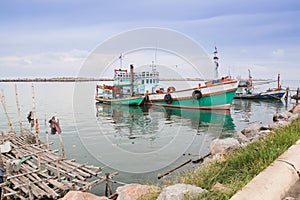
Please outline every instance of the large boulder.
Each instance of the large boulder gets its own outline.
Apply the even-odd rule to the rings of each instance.
[[[97,196],[93,194],[85,192],[79,191],[70,191],[61,199],[64,200],[108,200],[108,198],[103,196]]]
[[[177,184],[170,186],[163,189],[163,190],[160,194],[157,200],[182,200],[191,198],[196,195],[201,193],[206,192],[206,190],[196,186],[187,184]]]
[[[251,126],[246,128],[245,128],[240,132],[243,134],[248,138],[250,139],[251,138],[255,137],[256,135],[259,131],[261,127],[257,124]]]
[[[235,136],[234,138],[236,138],[240,144],[246,144],[250,142],[249,138],[248,138],[243,134],[240,132],[238,132]]]
[[[212,155],[225,153],[226,150],[230,149],[234,149],[238,147],[239,145],[239,141],[237,139],[233,138],[227,138],[225,139],[216,139],[212,142],[210,146],[211,152]]]
[[[267,135],[274,134],[274,132],[270,130],[262,130],[258,132],[255,136],[255,137],[252,138],[251,142],[253,142],[260,139],[265,137]]]
[[[261,127],[257,124],[255,124],[253,125],[243,129],[241,132],[248,138],[250,139],[251,138],[255,137],[255,135],[259,132],[260,128]]]
[[[160,190],[158,187],[154,186],[145,185],[137,184],[126,184],[128,185],[118,187],[116,191],[116,192],[118,195],[117,200],[136,200],[141,197],[144,196],[149,195],[147,194],[152,193],[159,192]]]

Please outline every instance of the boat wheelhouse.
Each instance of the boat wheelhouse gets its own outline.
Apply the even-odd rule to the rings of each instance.
[[[132,64],[129,71],[125,69],[115,69],[114,71],[113,86],[101,85],[97,85],[97,93],[96,100],[103,103],[110,104],[133,105],[140,105],[144,100],[144,95],[148,93],[153,93],[158,86],[159,82],[159,73],[152,66],[152,71],[148,71],[136,72],[133,71],[134,68]]]

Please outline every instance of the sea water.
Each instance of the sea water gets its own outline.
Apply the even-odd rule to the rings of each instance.
[[[193,110],[166,109],[154,107],[130,107],[96,104],[93,98],[87,101],[85,97],[85,92],[74,92],[80,83],[34,83],[34,94],[32,90],[32,83],[17,83],[18,94],[23,127],[29,130],[29,124],[26,118],[28,113],[33,109],[33,94],[36,109],[36,113],[40,126],[40,137],[45,141],[45,132],[50,130],[48,121],[55,113],[60,121],[62,136],[67,157],[81,163],[87,163],[98,166],[105,166],[104,172],[120,172],[114,179],[127,183],[137,182],[141,183],[158,182],[158,176],[191,159],[196,160],[208,153],[210,143],[217,138],[233,137],[239,131],[246,127],[256,124],[272,124],[272,116],[276,113],[284,112],[292,107],[294,102],[289,100],[287,104],[282,101],[233,100],[230,112],[218,111],[209,112]],[[19,126],[15,94],[15,83],[1,83],[0,88],[2,88],[5,96],[7,111],[17,133],[19,133]],[[0,123],[0,129],[8,131],[7,119],[1,106]],[[50,141],[54,142],[52,149],[60,149],[58,135],[50,135]],[[283,81],[284,85],[294,89],[300,85],[300,81]],[[196,168],[200,165],[190,163],[178,171]],[[97,194],[103,194],[104,189],[100,187],[92,191]],[[95,88],[95,82],[85,83]],[[260,90],[263,90],[273,86],[264,86]],[[113,187],[119,186],[115,183]]]

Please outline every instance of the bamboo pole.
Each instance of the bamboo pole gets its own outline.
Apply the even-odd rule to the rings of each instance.
[[[298,99],[300,91],[298,86],[296,96],[297,96],[296,101],[296,105],[298,105]]]
[[[20,126],[20,132],[22,136],[23,133],[22,120],[21,119],[20,108],[18,96],[17,84],[15,84],[15,90],[16,102],[18,113],[19,124]]]
[[[2,141],[3,144],[5,141],[5,137],[4,139],[5,135],[5,132],[3,131],[1,131]]]
[[[50,146],[49,148],[50,145],[49,140],[49,135],[47,130],[46,133],[46,147],[49,151]]]
[[[112,195],[112,191],[110,185],[110,174],[108,173],[104,174],[106,175],[106,183],[105,196],[108,197],[110,195]]]
[[[5,99],[4,92],[2,89],[1,100],[2,106],[6,116],[9,128],[9,132],[11,132],[15,133],[14,130],[14,129],[9,116],[7,111]]]
[[[65,155],[64,145],[63,142],[62,137],[60,133],[58,133],[60,143],[62,151],[62,158],[66,158]]]
[[[5,195],[4,187],[1,186],[1,195],[0,193],[1,197],[1,200],[4,199]],[[4,166],[4,163],[2,159],[2,155],[1,148],[0,149],[0,161],[3,166]],[[4,177],[2,177],[2,178],[4,182]]]
[[[28,179],[28,182],[27,187],[29,195],[29,199],[32,200],[34,199],[31,189],[30,183]]]
[[[171,174],[172,172],[184,166],[192,161],[192,159],[189,159],[189,160],[174,168],[163,174],[158,176],[158,179],[160,179],[167,175]]]
[[[35,99],[34,86],[32,82],[32,110],[33,118],[36,119],[36,115],[35,110],[36,109],[35,104]]]

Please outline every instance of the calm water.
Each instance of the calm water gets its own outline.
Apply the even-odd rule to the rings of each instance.
[[[148,182],[157,181],[157,176],[190,159],[195,160],[209,152],[209,144],[216,138],[231,137],[245,127],[256,123],[263,124],[271,123],[273,114],[277,112],[281,112],[291,108],[292,104],[285,105],[282,101],[274,102],[262,101],[234,100],[230,112],[206,112],[172,109],[165,109],[154,107],[133,107],[111,106],[100,104],[95,104],[92,97],[95,83],[34,83],[35,100],[37,117],[40,123],[41,137],[45,138],[45,131],[49,129],[47,122],[55,112],[60,120],[67,158],[75,158],[79,162],[93,164],[99,166],[107,166],[104,172],[119,171],[120,173],[115,179],[124,182]],[[17,83],[18,89],[22,120],[24,128],[30,127],[25,117],[32,108],[32,92],[31,83]],[[14,83],[2,83],[0,87],[4,90],[8,113],[14,125],[15,130],[19,131],[14,88]],[[8,130],[7,122],[1,106],[0,125],[0,130]],[[53,149],[60,149],[59,142],[57,135],[51,135],[50,140],[54,142]],[[300,85],[300,81],[284,81],[285,85],[296,88]],[[95,188],[94,193],[103,193],[102,189]],[[186,167],[198,167],[194,164],[190,164]]]

